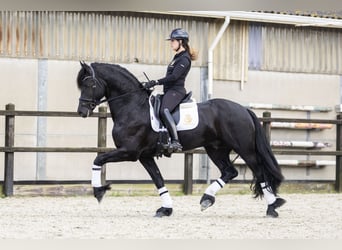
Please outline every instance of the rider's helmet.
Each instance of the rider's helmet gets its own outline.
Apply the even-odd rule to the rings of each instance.
[[[172,31],[169,37],[165,40],[170,40],[174,39],[179,40],[183,40],[187,41],[189,40],[189,36],[187,32],[183,29],[181,28],[177,28],[173,30]]]

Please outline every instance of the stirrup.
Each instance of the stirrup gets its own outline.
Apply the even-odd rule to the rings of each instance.
[[[181,152],[183,147],[182,146],[179,142],[175,140],[176,141],[171,141],[171,143],[169,145],[169,149],[170,149],[174,152]]]

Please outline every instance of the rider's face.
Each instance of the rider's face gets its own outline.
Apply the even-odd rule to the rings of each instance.
[[[177,51],[179,49],[180,43],[179,41],[175,39],[171,39],[170,41],[171,47],[173,51]]]

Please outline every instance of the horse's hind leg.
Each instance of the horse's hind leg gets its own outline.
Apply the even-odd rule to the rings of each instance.
[[[158,192],[162,200],[162,207],[157,210],[156,213],[155,217],[171,216],[173,210],[172,207],[172,200],[167,188],[165,187],[163,178],[157,165],[152,157],[140,157],[139,160],[149,174],[158,190]]]
[[[221,177],[208,186],[203,195],[200,201],[202,211],[213,205],[215,201],[215,196],[218,191],[227,183],[238,175],[237,171],[231,162],[229,156],[230,150],[226,148],[219,148],[205,147],[207,153],[210,158],[219,169],[221,173]]]
[[[253,173],[255,180],[255,185],[254,189],[259,190],[258,193],[262,194],[266,201],[267,205],[267,207],[266,216],[275,218],[279,216],[276,210],[278,208],[285,204],[285,200],[275,195],[272,189],[268,184],[264,177],[264,175],[261,170],[260,163],[258,163],[256,156],[253,154],[249,154],[247,157],[243,155],[241,155],[244,160],[248,166],[249,166]]]

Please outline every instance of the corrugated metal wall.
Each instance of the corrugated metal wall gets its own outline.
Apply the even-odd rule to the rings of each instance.
[[[342,30],[334,29],[326,29],[310,27],[303,27],[266,25],[251,25],[251,29],[254,33],[251,39],[257,41],[258,36],[261,36],[261,45],[257,43],[253,45],[250,44],[250,49],[261,50],[261,53],[255,52],[250,52],[252,58],[249,59],[250,63],[250,68],[258,68],[262,70],[272,71],[291,72],[313,73],[342,74]],[[256,57],[261,56],[261,58]]]
[[[206,66],[208,60],[207,55],[208,49],[223,21],[211,18],[189,17],[136,12],[64,12],[48,11],[44,12],[38,11],[0,11],[0,57],[48,58],[52,59],[73,60],[102,61],[116,63],[129,63],[137,61],[148,64],[168,64],[173,56],[169,43],[164,40],[173,28],[182,27],[190,33],[190,44],[199,54],[198,60],[193,62],[193,66]],[[221,42],[214,52],[215,66],[219,67],[215,71],[215,79],[240,80],[241,75],[242,45],[247,36],[245,23],[232,21]]]
[[[160,14],[135,12],[71,12],[41,11],[0,11],[0,57],[46,58],[50,59],[73,60],[100,61],[116,63],[127,63],[138,62],[148,64],[168,64],[173,55],[168,42],[164,40],[173,28],[182,27],[190,33],[190,43],[199,53],[199,59],[192,64],[196,66],[207,66],[207,55],[208,49],[218,31],[223,23],[223,19],[180,16]],[[252,69],[272,71],[319,73],[342,74],[342,30],[267,24],[258,24],[232,20],[218,45],[214,51],[214,79],[242,81],[247,79],[248,66]]]
[[[180,27],[187,29],[191,37],[191,45],[200,52],[207,51],[209,22],[202,18],[172,17],[165,18],[165,16],[148,14],[149,13],[111,12],[104,13],[98,12],[56,12],[50,11],[46,12],[16,11],[12,12],[6,11],[0,11],[0,57],[22,57],[79,60],[104,61],[122,63],[128,63],[138,60],[143,63],[158,64],[168,64],[173,55],[169,43],[164,40],[173,28]],[[204,65],[207,61],[207,53],[199,53],[199,59],[194,65]]]
[[[227,80],[232,80],[239,81],[243,79],[247,80],[248,64],[248,23],[240,21],[231,21],[227,29],[223,35],[214,52],[214,79]],[[215,37],[223,23],[216,23],[214,27],[211,31],[211,37]]]

